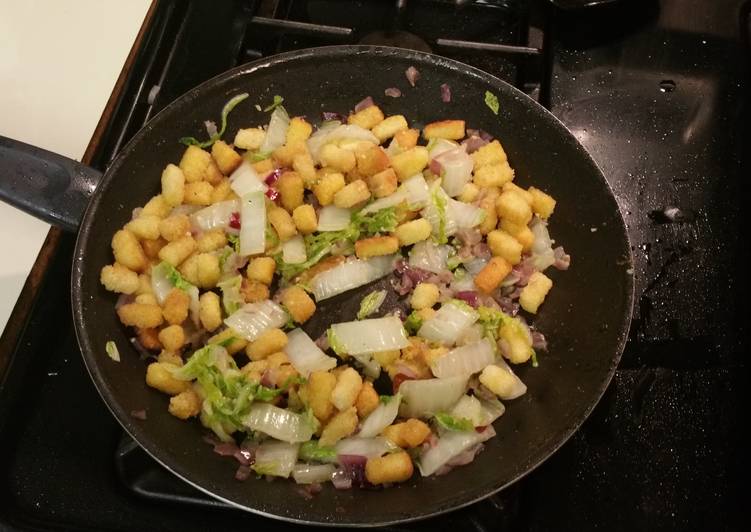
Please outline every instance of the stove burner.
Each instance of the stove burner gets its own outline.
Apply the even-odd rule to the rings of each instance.
[[[403,31],[375,31],[368,34],[360,40],[360,44],[377,45],[389,46],[409,49],[426,52],[432,52],[430,46],[421,38],[414,34]]]

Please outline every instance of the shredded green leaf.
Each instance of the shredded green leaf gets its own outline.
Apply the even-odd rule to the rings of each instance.
[[[226,262],[229,258],[234,252],[232,248],[226,245],[219,256],[219,264],[220,270],[224,270]]]
[[[303,461],[332,462],[338,457],[334,446],[321,446],[317,440],[310,440],[301,444],[299,451],[299,459]]]
[[[273,248],[279,245],[280,241],[277,233],[273,227],[272,227],[268,221],[267,222],[265,232],[265,239],[266,243],[269,248]]]
[[[423,320],[414,309],[404,322],[404,326],[407,331],[410,335],[415,335],[422,325]]]
[[[337,231],[322,232],[306,235],[304,239],[306,250],[307,260],[299,264],[285,264],[279,256],[277,260],[277,270],[286,282],[315,265],[329,255],[340,242],[353,243],[363,235],[373,235],[378,233],[393,232],[397,224],[396,208],[392,207],[364,215],[356,213],[352,216],[350,224],[347,228]]]
[[[241,292],[242,280],[242,275],[236,275],[217,284],[222,293],[222,303],[226,314],[230,315],[237,311],[245,302],[244,298]]]
[[[249,161],[253,163],[261,161],[267,159],[271,156],[271,152],[265,152],[257,151],[248,154],[247,157]]]
[[[457,268],[463,264],[463,260],[458,254],[454,253],[454,254],[448,257],[446,263],[448,269],[452,271],[458,271]]]
[[[380,395],[379,398],[380,403],[384,404],[385,405],[390,403],[396,396],[394,395]]]
[[[456,299],[452,299],[448,302],[454,305],[467,312],[473,312],[474,310],[469,304],[462,300]]]
[[[474,427],[471,420],[464,418],[458,418],[444,412],[439,412],[434,415],[435,419],[440,426],[447,430],[464,432],[468,431],[472,431]]]
[[[227,124],[227,119],[229,114],[239,103],[248,98],[249,94],[247,93],[242,93],[231,98],[224,106],[221,112],[221,126],[219,130],[206,141],[203,142],[199,141],[193,137],[183,137],[179,139],[179,142],[187,146],[194,145],[203,148],[213,145],[216,141],[221,139],[226,130]]]
[[[235,336],[231,336],[215,344],[226,348],[228,346],[236,340],[239,338],[235,337]]]
[[[492,112],[496,115],[498,115],[500,106],[498,98],[496,95],[489,91],[485,91],[485,103]]]
[[[317,433],[320,428],[320,423],[313,413],[312,409],[308,406],[303,414],[303,418],[305,422],[311,429],[313,433]]]
[[[227,234],[227,239],[236,253],[240,253],[240,240],[239,235],[231,234]]]
[[[531,357],[531,363],[532,367],[536,367],[535,368],[539,366],[539,364],[536,353],[533,349],[530,359]]]
[[[497,347],[498,332],[503,319],[503,314],[500,310],[482,306],[477,309],[479,316],[478,323],[482,326],[485,337],[491,340],[491,343],[495,350]]]
[[[339,340],[333,328],[329,328],[327,331],[327,337],[329,344],[331,348],[337,355],[342,356],[347,354],[343,346]]]
[[[273,103],[263,109],[264,112],[268,112],[272,111],[283,104],[284,99],[282,96],[278,95],[274,95],[273,99]]]
[[[231,433],[243,430],[242,420],[248,414],[253,401],[270,401],[285,391],[280,388],[269,388],[251,380],[239,370],[233,358],[224,349],[215,343],[195,351],[184,365],[171,370],[174,377],[181,380],[196,380],[200,386],[203,401],[201,417],[203,424],[212,430],[224,441],[229,441]]]
[[[370,293],[361,299],[360,308],[357,314],[357,319],[361,320],[377,312],[383,303],[387,295],[386,290],[378,290]]]
[[[440,244],[444,244],[448,241],[446,233],[447,202],[441,188],[437,187],[431,191],[431,196],[439,217],[439,226],[438,233],[436,241]]]
[[[120,356],[119,351],[114,341],[107,341],[105,345],[105,350],[108,355],[113,361],[120,362]]]
[[[257,474],[263,476],[263,475],[274,476],[278,475],[279,464],[276,460],[271,462],[260,463],[256,463],[250,467]]]
[[[396,207],[390,207],[368,214],[362,215],[358,212],[352,216],[352,223],[358,232],[369,235],[373,235],[378,233],[393,232],[397,225]]]
[[[163,261],[156,267],[164,270],[165,276],[172,285],[177,288],[184,291],[188,291],[192,289],[194,285],[184,279],[178,270],[170,264],[164,261]]]

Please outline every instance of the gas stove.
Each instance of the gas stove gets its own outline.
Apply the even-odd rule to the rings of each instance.
[[[516,85],[553,112],[576,135],[603,169],[624,215],[634,249],[637,304],[629,342],[613,382],[588,421],[550,460],[511,487],[473,506],[427,521],[388,528],[392,530],[428,530],[438,526],[463,530],[741,530],[742,483],[749,463],[740,446],[747,391],[749,338],[741,307],[747,296],[748,230],[741,208],[748,162],[743,149],[748,141],[749,6],[744,1],[661,0],[559,1],[487,0],[281,0],[205,2],[160,0],[154,4],[118,91],[86,158],[102,170],[140,127],[169,102],[201,82],[238,64],[286,50],[333,44],[383,44],[430,51],[469,63]],[[18,304],[0,349],[0,470],[0,528],[127,530],[285,529],[297,527],[231,509],[188,486],[155,463],[122,432],[91,384],[78,351],[70,315],[69,280],[74,237],[53,229],[32,275],[33,293]]]

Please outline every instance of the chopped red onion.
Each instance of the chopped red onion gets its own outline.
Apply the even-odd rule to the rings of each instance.
[[[220,442],[214,445],[213,451],[217,454],[221,456],[234,456],[239,450],[238,446],[233,442]]]
[[[473,244],[472,253],[475,257],[480,259],[489,260],[492,254],[488,245],[483,242],[481,242],[474,245]]]
[[[441,98],[444,103],[448,103],[450,102],[452,97],[451,93],[451,89],[449,85],[445,83],[440,86],[441,94]]]
[[[559,270],[566,270],[569,268],[571,259],[570,255],[567,254],[562,246],[559,246],[553,249],[555,262],[553,264],[554,267]]]
[[[334,120],[343,121],[345,120],[345,116],[339,113],[335,112],[329,112],[325,111],[321,113],[323,121],[329,121]]]
[[[116,299],[115,309],[119,309],[121,306],[132,303],[135,301],[135,296],[131,294],[120,294],[117,300]]]
[[[476,291],[459,291],[454,294],[454,298],[464,301],[468,304],[474,308],[478,308],[480,306],[480,302]]]
[[[236,471],[234,478],[239,481],[244,481],[248,479],[251,473],[251,470],[249,466],[244,465],[240,465]]]
[[[353,485],[362,486],[366,484],[367,480],[365,476],[365,466],[367,461],[367,457],[358,455],[337,455],[337,461],[341,468],[337,471],[344,471],[348,478],[350,478]]]
[[[519,278],[516,284],[519,286],[524,286],[527,284],[530,277],[536,270],[534,266],[533,262],[530,257],[527,257],[518,264],[513,267],[512,272],[516,274]]]
[[[420,73],[414,66],[410,66],[405,72],[406,77],[411,86],[415,87],[416,83],[420,78]]]
[[[285,169],[277,168],[272,171],[264,178],[264,182],[269,186],[274,186]]]
[[[402,364],[397,367],[398,372],[392,380],[392,387],[394,395],[398,392],[400,386],[404,381],[409,380],[414,380],[417,376],[412,369]]]
[[[489,142],[484,140],[478,136],[472,135],[462,142],[461,145],[465,147],[466,152],[470,154],[473,153],[488,143]]]
[[[371,96],[368,96],[362,100],[357,104],[355,106],[353,111],[358,112],[375,105],[374,101]]]
[[[268,369],[263,372],[260,384],[267,387],[271,387],[275,386],[276,378],[276,372],[272,369]]]
[[[266,190],[265,194],[270,200],[275,201],[276,201],[279,196],[279,193],[277,189],[272,187],[270,187]]]
[[[241,226],[240,213],[238,212],[232,212],[230,216],[229,223],[228,223],[230,227],[240,230]]]
[[[401,96],[402,94],[400,90],[398,88],[394,87],[390,87],[390,88],[385,89],[384,93],[385,95],[390,97],[397,98]]]
[[[143,409],[139,409],[141,410],[134,410],[130,412],[131,417],[141,420],[145,420],[147,419],[147,415],[145,410]]]
[[[441,175],[443,171],[443,168],[440,162],[437,158],[433,158],[429,163],[429,168],[432,173],[437,176]]]
[[[335,488],[341,490],[346,490],[352,488],[352,479],[347,475],[346,471],[342,470],[336,470],[332,475],[332,483]]]
[[[236,460],[242,465],[249,466],[254,462],[254,452],[246,449],[238,449],[233,455]]]
[[[512,316],[516,316],[519,311],[519,304],[512,299],[513,298],[502,296],[504,297],[498,297],[496,300],[501,310],[505,313]]]
[[[491,142],[495,138],[491,134],[481,129],[467,129],[466,132],[468,136],[476,136],[487,142]]]
[[[547,341],[544,335],[538,331],[531,331],[532,341],[532,345],[533,349],[547,351]]]
[[[321,349],[324,351],[329,350],[330,346],[327,333],[325,332],[315,340],[315,344]]]

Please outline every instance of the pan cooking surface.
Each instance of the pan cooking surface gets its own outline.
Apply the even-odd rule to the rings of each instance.
[[[633,295],[629,246],[619,209],[602,175],[585,151],[557,120],[522,93],[490,75],[451,60],[417,52],[362,46],[323,48],[292,53],[246,65],[211,80],[172,103],[135,136],[112,165],[88,208],[77,244],[72,278],[74,319],[85,362],[102,397],[126,430],[155,458],[189,483],[234,505],[272,517],[308,523],[369,526],[418,519],[467,505],[500,489],[523,476],[556,450],[583,422],[607,386],[618,361],[629,326]],[[555,286],[534,323],[549,339],[549,352],[540,354],[540,367],[520,366],[518,373],[530,389],[524,397],[508,403],[506,414],[494,424],[498,434],[473,463],[439,478],[418,478],[392,489],[337,491],[328,486],[310,502],[298,494],[292,481],[234,481],[235,462],[215,455],[201,439],[204,430],[198,422],[184,423],[167,413],[167,397],[143,384],[145,366],[132,349],[114,311],[114,298],[99,285],[99,269],[111,261],[109,242],[111,235],[129,219],[133,208],[143,204],[159,190],[159,177],[165,164],[179,160],[184,148],[176,140],[184,135],[203,136],[203,120],[216,118],[227,99],[243,91],[252,96],[232,112],[226,137],[231,139],[238,128],[265,123],[269,115],[256,111],[253,104],[267,105],[275,94],[283,95],[290,115],[304,115],[315,123],[323,111],[346,112],[367,95],[372,95],[386,114],[404,114],[415,127],[437,119],[463,118],[469,127],[483,129],[500,138],[522,187],[534,184],[552,194],[558,202],[550,227],[552,237],[573,256],[570,271],[551,273]],[[351,319],[362,292],[337,297],[333,320]],[[113,339],[120,347],[122,362],[114,363],[104,353],[104,344]],[[497,117],[483,103],[486,89],[496,94],[501,104]],[[422,73],[416,88],[409,87],[403,72],[412,65]],[[404,97],[394,99],[381,96],[386,87],[400,87]],[[440,84],[451,85],[452,102],[441,102]],[[149,413],[146,421],[133,419],[129,412],[144,409]],[[321,322],[310,324],[309,329],[325,327]]]

